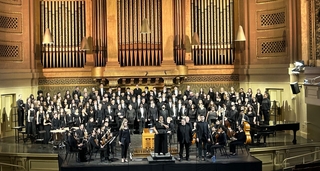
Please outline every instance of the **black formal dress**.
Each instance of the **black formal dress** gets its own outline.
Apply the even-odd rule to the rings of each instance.
[[[156,122],[155,127],[158,132],[158,134],[155,134],[154,143],[154,151],[156,154],[157,152],[159,156],[161,152],[165,155],[168,151],[167,135],[167,131],[164,125],[162,125],[166,123],[161,124],[160,122]]]
[[[24,124],[23,125],[24,121],[23,123],[24,119],[24,105],[23,100],[19,99],[16,103],[17,103],[18,111],[18,126],[23,126]]]
[[[189,151],[192,140],[192,127],[191,129],[190,124],[186,124],[184,125],[179,125],[177,133],[177,137],[178,141],[180,144],[180,148],[179,155],[180,159],[182,158],[184,147],[186,150],[186,160],[189,160]]]

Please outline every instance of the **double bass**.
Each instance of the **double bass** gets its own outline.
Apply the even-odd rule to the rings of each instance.
[[[246,139],[245,145],[246,144],[250,144],[252,141],[250,133],[250,124],[248,122],[244,121],[243,124],[243,129],[245,133]]]

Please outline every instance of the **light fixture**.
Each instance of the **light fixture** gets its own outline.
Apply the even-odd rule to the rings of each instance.
[[[142,21],[141,29],[140,33],[143,34],[150,34],[151,32],[151,30],[148,24],[148,19],[144,18]]]
[[[80,48],[80,50],[85,51],[91,50],[90,49],[89,44],[87,38],[85,37],[83,37],[81,43]]]
[[[45,35],[44,33],[42,44],[53,44],[53,41],[52,36],[50,32],[49,28],[46,28]]]
[[[243,28],[240,24],[239,26],[236,39],[235,41],[246,41],[246,38],[244,33]]]
[[[193,36],[192,37],[192,45],[199,45],[200,43],[199,38],[199,34],[198,36],[197,32],[194,32]]]

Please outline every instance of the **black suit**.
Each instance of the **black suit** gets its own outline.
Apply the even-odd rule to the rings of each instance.
[[[184,124],[186,125],[179,125],[177,133],[177,138],[180,145],[179,157],[182,158],[183,152],[184,146],[186,150],[186,160],[190,159],[189,158],[189,150],[192,140],[192,130],[189,124]]]
[[[198,150],[198,154],[199,158],[202,157],[202,150],[204,150],[204,155],[206,154],[206,150],[207,144],[208,139],[210,136],[208,125],[208,123],[206,122],[197,122],[196,128],[197,132],[196,131],[197,139],[199,139]]]
[[[101,98],[102,99],[104,95],[105,93],[106,95],[106,92],[104,88],[99,88],[98,93],[98,94]]]
[[[154,125],[156,122],[158,118],[158,111],[157,107],[150,107],[148,111],[148,114],[149,118],[147,118],[151,120],[149,121]]]
[[[147,110],[144,108],[138,108],[137,111],[137,119],[139,123],[139,132],[141,133],[143,132],[143,128],[145,128],[145,122],[147,121],[148,117]]]
[[[134,96],[137,97],[137,96],[142,94],[142,92],[141,88],[135,88],[133,91]]]

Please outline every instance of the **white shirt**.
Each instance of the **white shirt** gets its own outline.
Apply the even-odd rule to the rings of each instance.
[[[144,109],[142,108],[140,108],[141,114],[141,118],[144,118]]]

